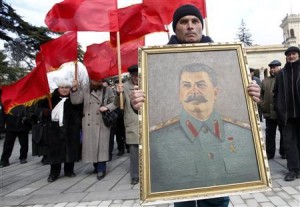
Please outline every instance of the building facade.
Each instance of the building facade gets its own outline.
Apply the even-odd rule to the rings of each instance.
[[[284,52],[287,48],[291,46],[295,46],[300,47],[300,14],[288,14],[282,21],[280,26],[283,31],[283,40],[282,44],[274,45],[265,45],[261,46],[257,45],[245,47],[246,51],[248,66],[252,68],[260,70],[260,78],[262,79],[264,78],[263,74],[265,69],[269,70],[268,65],[272,60],[276,59],[280,61],[284,65],[286,61],[285,59]]]

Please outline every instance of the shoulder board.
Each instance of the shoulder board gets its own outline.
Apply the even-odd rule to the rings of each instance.
[[[250,124],[248,123],[243,122],[235,119],[229,118],[231,117],[222,116],[222,120],[225,122],[233,124],[247,129],[250,129]]]
[[[159,124],[157,125],[153,125],[155,126],[150,127],[150,132],[155,131],[170,125],[177,123],[179,120],[179,116],[177,117],[175,117]]]

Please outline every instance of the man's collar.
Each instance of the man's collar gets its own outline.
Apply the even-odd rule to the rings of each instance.
[[[192,141],[194,141],[197,137],[201,138],[201,135],[203,135],[209,132],[214,135],[217,139],[222,140],[222,136],[224,136],[224,130],[222,121],[222,117],[217,112],[213,111],[213,112],[209,118],[205,121],[201,121],[193,117],[184,111],[181,113],[180,124],[186,134],[190,139]]]

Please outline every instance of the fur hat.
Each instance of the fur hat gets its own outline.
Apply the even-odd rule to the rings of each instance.
[[[285,54],[286,57],[288,53],[291,52],[297,52],[300,56],[300,49],[299,48],[295,46],[292,46],[290,47],[286,50],[284,54]]]
[[[277,60],[275,60],[271,61],[268,65],[269,67],[274,66],[281,66],[281,62]]]
[[[184,5],[183,5],[177,9],[174,13],[173,17],[173,21],[172,25],[174,33],[175,32],[176,26],[179,20],[183,17],[189,15],[193,15],[197,17],[198,17],[202,24],[202,29],[203,27],[203,18],[199,9],[192,5],[188,4]]]
[[[131,73],[138,72],[138,65],[133,65],[128,68],[128,72]]]
[[[56,81],[57,87],[70,87],[71,89],[72,85],[72,82],[69,80],[65,78],[61,78],[63,79],[59,79]]]

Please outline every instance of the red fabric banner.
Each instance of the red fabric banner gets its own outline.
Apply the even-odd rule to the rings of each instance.
[[[12,84],[7,86],[3,85],[2,88],[2,102],[6,113],[10,113],[8,112],[14,107],[22,104],[28,106],[32,105],[35,101],[46,97],[46,95],[50,94],[50,90],[46,73],[46,69],[44,64],[40,64],[23,78]]]
[[[45,65],[47,73],[48,72],[56,70],[64,63],[77,60],[77,32],[69,32],[65,34],[56,39],[50,41],[40,46],[40,51],[37,55],[36,60],[37,65],[43,62]]]
[[[117,0],[63,0],[65,1],[55,4],[47,14],[45,20],[45,22],[49,29],[56,32],[77,31],[108,31],[118,31],[118,27],[117,6]]]
[[[206,4],[205,0],[175,0],[177,1],[171,0],[143,0],[143,4],[145,8],[145,11],[150,15],[155,15],[159,14],[164,24],[166,25],[170,24],[173,20],[173,15],[176,9],[182,5],[187,4],[191,4],[195,6],[200,9],[203,18],[206,18],[207,16],[206,8]]]
[[[164,25],[162,21],[158,15],[152,15],[152,16],[147,13],[146,12],[142,4],[136,4],[125,8],[119,9],[118,10],[118,18],[120,38],[120,42],[122,43],[133,40],[137,39],[145,35],[154,32],[166,31]],[[110,36],[111,43],[116,46],[116,33],[112,32]]]
[[[109,41],[99,44],[94,44],[87,47],[87,50],[84,56],[84,64],[87,69],[89,77],[94,80],[102,80],[109,77],[114,76],[118,74],[117,52],[117,48],[112,45]],[[135,64],[138,64],[138,47],[144,46],[145,42],[144,37],[121,44],[121,55],[122,73],[127,72],[127,68]]]

